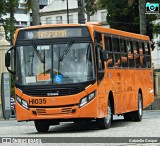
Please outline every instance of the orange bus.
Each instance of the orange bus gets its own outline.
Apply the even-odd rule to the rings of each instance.
[[[35,26],[19,29],[16,31],[14,45],[6,54],[6,67],[15,77],[16,121],[34,121],[37,132],[47,132],[50,125],[59,124],[59,122],[66,121],[81,122],[86,121],[90,122],[95,120],[99,128],[106,129],[110,127],[113,119],[113,115],[124,115],[124,119],[127,120],[142,121],[143,109],[145,108],[154,101],[153,78],[153,73],[151,65],[151,50],[148,36],[141,35],[117,30],[91,24],[58,24],[54,25],[47,25]],[[14,71],[10,71],[10,52],[14,51]]]

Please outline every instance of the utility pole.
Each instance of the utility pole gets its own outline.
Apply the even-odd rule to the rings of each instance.
[[[68,4],[68,0],[67,1],[67,22],[69,25],[69,15]]]
[[[78,0],[78,23],[83,24],[85,24],[84,9],[84,7],[83,0]]]
[[[32,14],[32,25],[40,25],[40,20],[39,7],[39,0],[31,0],[31,4]]]
[[[10,24],[11,30],[10,34],[11,42],[10,40],[11,43],[11,47],[13,45],[14,41],[14,8],[11,4],[10,6]]]
[[[140,34],[146,35],[146,14],[145,13],[146,9],[145,5],[146,7],[146,0],[139,0],[139,10],[140,24]]]

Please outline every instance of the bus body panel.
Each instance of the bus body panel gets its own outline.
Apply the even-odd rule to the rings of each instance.
[[[145,70],[143,72],[140,70],[136,70],[120,69],[115,72],[114,69],[107,69],[105,77],[106,76],[107,76],[106,79],[107,84],[106,91],[109,92],[110,90],[114,93],[115,109],[114,109],[116,114],[122,114],[120,113],[130,112],[138,109],[138,104],[137,106],[138,100],[138,94],[140,88],[142,90],[143,106],[144,108],[148,106],[149,104],[153,102],[154,98],[153,87],[153,82],[152,75],[149,75],[153,73],[151,72],[153,71]],[[135,76],[135,78],[132,77]]]
[[[106,89],[107,89],[106,86],[107,88],[107,83],[105,79],[105,77],[102,81],[102,82],[99,83],[97,90],[98,105],[99,109],[98,107],[99,114],[99,118],[101,118],[107,116],[108,108],[107,110],[108,102],[108,93]]]

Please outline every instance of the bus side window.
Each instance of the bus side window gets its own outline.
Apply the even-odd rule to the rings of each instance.
[[[127,66],[128,68],[128,58],[126,46],[126,40],[124,39],[120,39],[120,45],[121,57],[121,61],[122,67],[126,68]]]
[[[95,39],[95,43],[96,43],[102,46],[102,34],[100,32],[96,32],[95,30],[94,35]]]
[[[117,68],[121,67],[121,55],[119,45],[119,38],[113,37],[112,40],[113,53],[114,61],[114,67]]]
[[[134,67],[134,61],[133,52],[132,41],[131,40],[127,40],[127,45],[128,57],[129,63],[129,67],[132,68]]]
[[[104,35],[104,40],[105,48],[107,52],[108,56],[107,67],[109,68],[113,68],[114,67],[113,56],[112,48],[111,37],[110,35]]]
[[[104,75],[104,61],[103,63],[100,56],[100,52],[102,48],[103,47],[97,46],[96,47],[96,60],[97,64],[98,76],[98,80],[101,81],[103,79]]]
[[[145,55],[146,67],[149,68],[151,67],[151,58],[150,51],[150,47],[148,42],[146,42],[144,43],[145,51]]]
[[[144,43],[143,42],[139,42],[139,48],[140,60],[140,64],[141,68],[145,68],[146,66],[146,64],[144,56]]]
[[[136,68],[140,68],[140,57],[139,50],[138,41],[136,40],[134,41],[133,42],[133,48],[134,56],[135,64]]]
[[[102,48],[102,34],[98,32],[95,32],[95,37],[96,51],[96,59],[98,74],[98,80],[101,81],[103,79],[104,75],[104,61],[103,63],[100,56],[100,52]]]

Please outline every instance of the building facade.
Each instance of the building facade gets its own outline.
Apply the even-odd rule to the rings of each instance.
[[[68,0],[68,18],[67,20],[67,0],[49,0],[49,5],[43,8],[40,13],[41,13],[41,24],[66,24],[69,18],[69,23],[78,23],[78,1],[76,0]],[[103,9],[104,10],[99,10],[92,16],[90,16],[90,21],[99,22],[107,22],[106,18],[107,14],[107,10]],[[85,20],[87,20],[87,16],[85,13]]]
[[[15,10],[14,16],[16,20],[15,26],[18,28],[20,28],[28,26],[32,25],[31,24],[31,11],[28,11],[27,0],[19,0],[19,4],[17,10]],[[48,5],[49,1],[50,0],[39,0],[39,6],[41,10],[43,7]],[[5,19],[10,17],[10,14],[8,13],[1,18]],[[3,25],[1,22],[0,25]]]
[[[26,0],[19,0],[19,4],[17,9],[14,14],[14,16],[16,20],[15,26],[18,28],[25,27],[30,25],[30,15],[27,9]],[[10,14],[8,13],[1,18],[5,19],[10,17]]]

